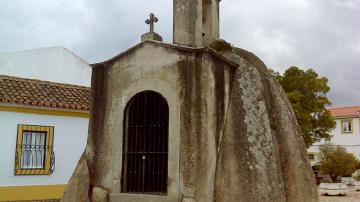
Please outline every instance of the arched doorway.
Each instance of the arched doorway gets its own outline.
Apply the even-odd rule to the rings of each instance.
[[[129,193],[166,194],[167,192],[168,160],[168,140],[169,108],[167,102],[163,96],[156,92],[152,91],[144,91],[137,94],[130,100],[125,109],[124,120],[123,150],[122,185],[122,192]]]

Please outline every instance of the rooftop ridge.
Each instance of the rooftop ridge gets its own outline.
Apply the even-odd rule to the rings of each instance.
[[[122,52],[116,55],[109,59],[102,62],[99,62],[91,64],[90,65],[92,68],[97,67],[108,65],[112,63],[116,60],[130,53],[147,44],[155,44],[163,47],[176,49],[178,50],[191,52],[195,53],[201,51],[208,52],[223,60],[233,66],[237,66],[237,64],[233,61],[225,57],[214,49],[210,47],[194,47],[178,44],[174,44],[168,43],[152,40],[146,40],[142,42],[141,42]]]
[[[348,106],[346,107],[342,107],[330,108],[327,110],[332,110],[341,109],[354,108],[360,108],[360,106]]]
[[[83,86],[71,84],[60,83],[56,82],[42,80],[36,79],[32,79],[28,78],[18,77],[6,75],[1,75],[0,73],[0,79],[5,79],[21,81],[33,83],[37,83],[38,84],[40,83],[47,84],[55,86],[58,86],[72,88],[86,89],[90,89],[90,87]]]
[[[40,80],[0,75],[0,103],[25,105],[32,106],[50,107],[60,109],[83,110],[90,111],[91,89],[87,87],[69,84],[57,83],[49,81],[42,81]]]

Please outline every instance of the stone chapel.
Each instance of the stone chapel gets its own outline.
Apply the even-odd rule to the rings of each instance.
[[[173,0],[174,13],[173,44],[163,43],[160,35],[154,32],[154,23],[159,21],[152,13],[146,23],[150,25],[150,32],[143,35],[140,43],[124,52],[106,61],[92,65],[92,106],[87,147],[68,185],[63,201],[147,201],[151,202],[166,201],[174,201],[193,202],[197,201],[242,202],[306,202],[319,201],[314,178],[306,152],[306,147],[293,111],[285,93],[269,73],[263,62],[252,53],[232,46],[219,38],[219,0]]]

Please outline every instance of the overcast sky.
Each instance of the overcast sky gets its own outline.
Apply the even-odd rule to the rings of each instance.
[[[331,89],[329,96],[334,106],[360,105],[360,0],[222,0],[220,13],[221,29],[221,37],[236,46],[251,51],[261,58],[268,67],[282,72],[290,66],[298,66],[304,69],[313,68],[321,75],[328,78]],[[162,35],[165,42],[172,42],[172,0],[0,0],[0,52],[7,52],[51,46],[62,45],[90,63],[104,61],[138,43],[142,34],[148,31],[148,27],[144,22],[150,12],[154,12],[160,21],[155,25],[155,31]]]

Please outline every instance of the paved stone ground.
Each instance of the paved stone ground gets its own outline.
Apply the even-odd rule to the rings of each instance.
[[[320,202],[360,202],[360,191],[356,191],[354,187],[355,186],[348,186],[348,192],[346,196],[324,196],[320,195]]]

